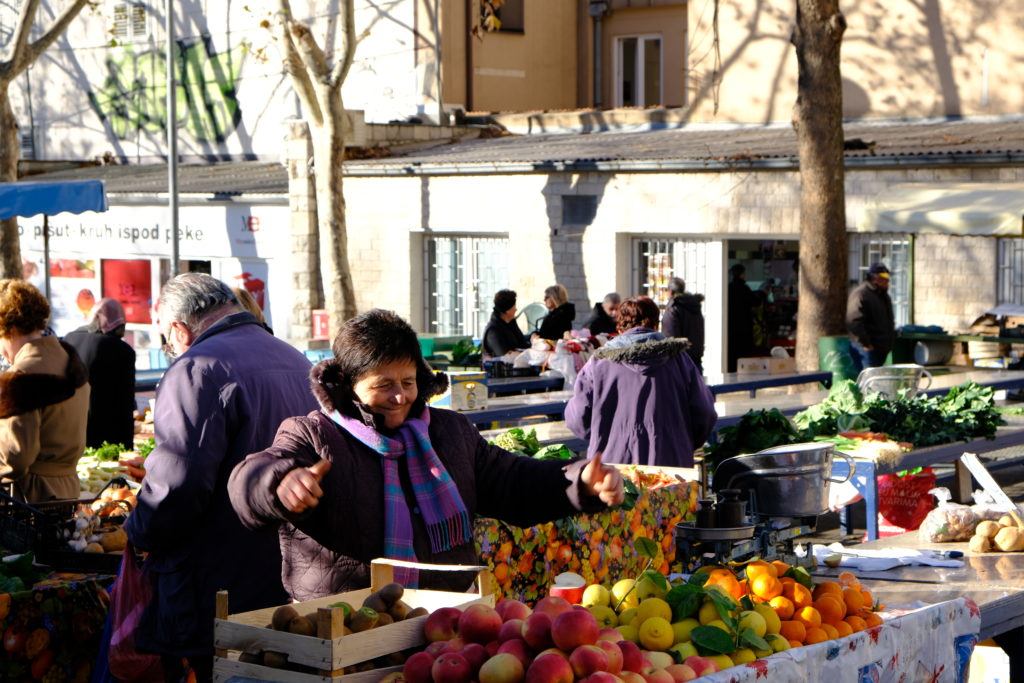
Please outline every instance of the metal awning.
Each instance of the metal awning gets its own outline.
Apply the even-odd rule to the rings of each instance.
[[[1020,183],[912,183],[892,185],[867,203],[856,228],[858,232],[930,233],[984,236],[1024,236],[1024,184]]]

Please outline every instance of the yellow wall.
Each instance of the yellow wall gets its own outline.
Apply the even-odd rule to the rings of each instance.
[[[842,46],[842,70],[844,82],[844,115],[849,118],[874,118],[995,115],[1019,114],[1024,106],[1024,93],[1016,76],[1024,56],[1020,19],[1024,12],[1024,0],[1010,0],[1002,3],[979,0],[845,0],[840,4],[848,23]],[[713,114],[714,100],[710,86],[713,62],[711,14],[702,12],[703,3],[690,3],[690,29],[688,89],[696,121],[768,122],[789,120],[796,91],[797,64],[790,38],[794,3],[790,0],[767,0],[755,4],[745,0],[721,0],[719,27],[722,70],[718,115]]]

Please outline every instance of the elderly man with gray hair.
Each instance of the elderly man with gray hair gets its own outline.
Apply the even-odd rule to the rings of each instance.
[[[204,273],[185,273],[170,280],[163,288],[157,305],[158,322],[168,355],[174,359],[158,386],[154,420],[157,446],[148,459],[137,507],[124,525],[130,541],[136,548],[150,552],[145,565],[153,580],[154,595],[134,636],[137,649],[162,656],[166,681],[180,681],[191,667],[200,681],[211,678],[215,592],[228,589],[233,613],[286,603],[288,597],[281,584],[281,558],[276,531],[256,532],[244,529],[230,503],[226,486],[230,471],[248,454],[269,448],[279,425],[286,419],[317,409],[309,385],[310,363],[301,352],[273,336],[252,314],[242,309],[228,286]]]
[[[616,321],[617,311],[621,301],[620,295],[613,291],[604,297],[603,301],[595,304],[590,315],[582,326],[589,330],[592,335],[616,333]]]

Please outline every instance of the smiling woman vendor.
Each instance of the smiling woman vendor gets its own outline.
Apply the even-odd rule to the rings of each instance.
[[[427,399],[446,390],[447,377],[433,372],[423,360],[415,331],[393,312],[374,310],[347,321],[333,344],[334,358],[315,366],[310,376],[322,410],[285,421],[270,449],[250,455],[234,469],[229,481],[231,501],[244,524],[255,529],[279,523],[285,587],[294,599],[305,600],[369,586],[369,561],[378,557],[444,564],[474,564],[479,561],[472,534],[475,515],[497,518],[521,527],[582,512],[596,511],[622,502],[622,480],[616,468],[602,465],[599,455],[589,462],[538,461],[510,453],[487,443],[468,419],[456,412],[426,406]],[[420,580],[421,586],[465,590],[468,580],[437,574]],[[417,571],[397,568],[396,579],[408,586],[417,586]]]

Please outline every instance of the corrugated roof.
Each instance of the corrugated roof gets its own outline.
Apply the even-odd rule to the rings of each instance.
[[[796,136],[791,126],[695,127],[656,131],[516,136],[451,143],[392,157],[347,162],[347,175],[407,175],[421,173],[541,172],[561,168],[609,170],[656,170],[661,167],[718,168],[733,166],[796,167],[798,153]],[[848,165],[894,162],[910,166],[942,162],[953,163],[982,159],[994,163],[1024,163],[1024,117],[1015,119],[914,122],[849,123],[844,125]],[[211,164],[190,164],[179,166],[179,189],[182,194],[235,196],[240,195],[286,195],[288,174],[281,163],[252,161]],[[34,179],[103,178],[109,194],[164,194],[167,189],[165,164],[90,167],[41,175]]]

